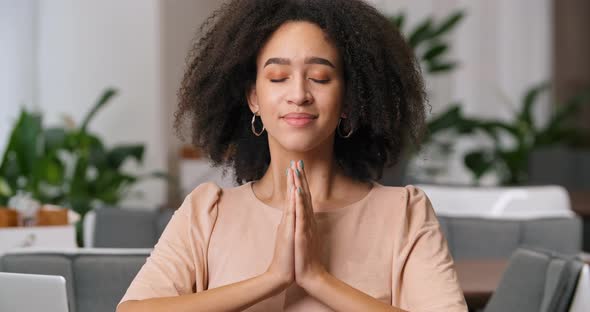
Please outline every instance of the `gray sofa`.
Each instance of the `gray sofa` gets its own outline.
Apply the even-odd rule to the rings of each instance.
[[[59,275],[65,277],[68,297],[69,312],[92,312],[115,311],[116,306],[134,277],[144,263],[150,251],[149,249],[121,250],[111,250],[107,249],[95,250],[82,250],[58,252],[25,251],[9,253],[4,255],[0,258],[0,271],[21,273]]]
[[[49,253],[7,254],[0,258],[0,271],[60,275],[67,279],[69,301],[73,311],[93,312],[98,311],[112,311],[149,254],[149,249],[134,249],[136,248],[152,248],[174,211],[155,211],[151,212],[131,210],[102,209],[94,212],[92,236],[89,240],[94,247],[106,247],[115,249],[100,249],[89,252],[82,250],[71,253]],[[441,227],[447,239],[454,260],[507,258],[519,247],[543,248],[564,254],[576,254],[581,251],[582,228],[580,218],[562,218],[527,220],[500,220],[473,218],[439,217]],[[116,249],[121,247],[133,249]]]
[[[438,218],[452,254],[455,260],[472,259],[484,259],[497,258],[508,259],[518,247],[531,247],[542,248],[565,254],[575,254],[581,251],[582,245],[582,221],[578,218],[549,218],[525,220],[516,220],[452,217],[439,216]],[[112,209],[101,209],[94,211],[94,229],[88,247],[120,248],[149,248],[153,247],[173,213],[173,210],[155,211],[149,212],[132,210]],[[93,227],[87,223],[88,227]]]
[[[134,209],[101,208],[103,209],[96,209],[88,213],[84,221],[84,247],[105,248],[152,248],[163,231],[175,211],[171,209],[149,211]]]
[[[550,218],[523,220],[513,220],[478,218],[448,217],[438,216],[439,222],[447,240],[451,253],[455,260],[482,259],[508,259],[518,247],[541,248],[564,254],[575,255],[582,251],[582,221],[579,217],[565,218]]]

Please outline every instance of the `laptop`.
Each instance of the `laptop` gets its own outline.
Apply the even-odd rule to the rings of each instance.
[[[65,278],[61,276],[13,273],[0,272],[0,311],[38,312],[36,311],[53,312],[68,312],[68,305],[66,289],[66,282]]]

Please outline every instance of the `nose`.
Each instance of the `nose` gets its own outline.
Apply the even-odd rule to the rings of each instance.
[[[305,78],[299,78],[297,79],[293,79],[289,87],[289,91],[288,95],[287,100],[289,104],[301,105],[310,104],[312,101],[312,97],[310,92],[309,92],[307,84]]]

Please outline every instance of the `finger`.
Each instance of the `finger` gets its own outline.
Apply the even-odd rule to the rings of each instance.
[[[298,187],[302,187],[301,183],[300,185],[300,180],[301,172],[298,170],[297,165],[294,161],[291,161],[291,168],[294,173],[294,184],[296,188]]]
[[[313,211],[311,195],[307,178],[304,168],[304,164],[302,160],[299,160],[296,165],[300,173],[300,180],[302,187],[303,192],[305,196],[306,208],[307,208],[309,213],[313,214]]]
[[[289,185],[289,194],[288,192],[289,203],[290,213],[292,213],[294,217],[295,215],[295,204],[296,206],[295,197],[294,172],[290,167],[289,169],[288,183]]]
[[[287,194],[283,212],[282,220],[285,220],[288,212],[289,204],[290,206],[289,195],[289,190],[290,186],[289,185],[289,180],[290,170],[288,167],[285,172],[287,179],[287,186],[286,188]]]
[[[296,162],[291,162],[294,173],[294,179],[295,189],[299,190],[299,192],[302,198],[303,210],[304,213],[309,213],[309,211],[307,203],[308,203],[307,199],[307,195],[304,187],[302,183],[302,174],[300,170],[299,171],[298,166]]]
[[[294,192],[292,189],[292,170],[287,169],[286,174],[287,172],[287,181],[288,189],[286,197],[287,199],[285,208],[284,213],[285,224],[289,231],[289,235],[294,238],[295,226],[295,205]]]
[[[290,194],[292,186],[291,183],[292,180],[290,176],[291,176],[291,168],[286,168],[286,182],[287,180],[286,186],[287,184],[286,191],[287,196],[286,194],[287,203],[289,202],[290,198]]]
[[[295,200],[295,211],[296,227],[296,231],[301,235],[305,235],[305,231],[307,227],[306,224],[306,213],[304,205],[302,190],[300,187],[297,187],[294,192]]]

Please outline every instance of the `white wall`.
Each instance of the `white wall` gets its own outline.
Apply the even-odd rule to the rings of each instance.
[[[439,19],[458,9],[464,9],[467,15],[450,36],[451,46],[450,57],[460,62],[460,67],[451,74],[438,77],[426,77],[433,114],[443,111],[451,101],[461,101],[466,115],[506,119],[513,115],[513,111],[520,109],[521,98],[526,89],[535,84],[551,79],[552,45],[552,6],[550,0],[428,0],[410,1],[368,0],[384,13],[393,14],[402,11],[407,12],[408,26],[414,26],[429,15]],[[450,165],[447,176],[442,178],[441,182],[468,183],[471,178],[468,172],[464,169],[460,155],[479,142],[473,138],[460,140],[456,146],[457,152]],[[543,105],[538,105],[534,115],[543,122],[551,109],[549,103],[545,98]],[[429,156],[425,156],[424,161],[428,161]]]
[[[18,115],[21,106],[32,108],[36,100],[36,22],[37,0],[0,0],[0,155],[2,154],[8,139],[12,125]]]
[[[102,136],[108,146],[119,143],[145,142],[147,148],[142,172],[166,168],[165,159],[165,138],[163,128],[163,111],[161,101],[160,60],[160,35],[159,2],[155,0],[132,0],[122,1],[112,0],[90,1],[66,0],[39,1],[38,54],[38,73],[39,89],[38,98],[48,124],[61,122],[63,114],[68,114],[79,123],[105,87],[115,87],[121,92],[92,122],[89,128]],[[139,188],[145,195],[144,200],[129,200],[124,204],[129,205],[156,207],[165,200],[164,182],[151,181],[142,183]],[[127,164],[129,170],[133,170],[133,164]]]

